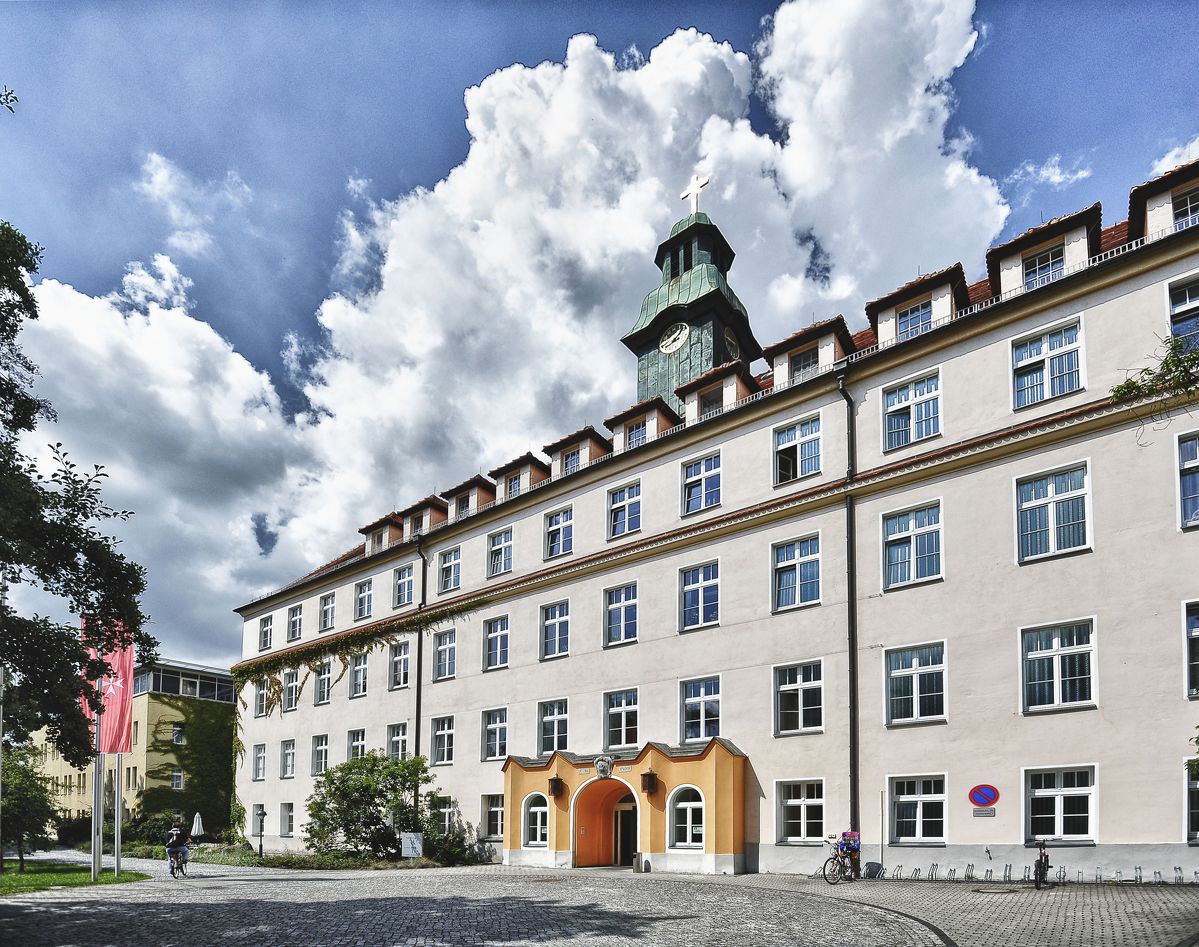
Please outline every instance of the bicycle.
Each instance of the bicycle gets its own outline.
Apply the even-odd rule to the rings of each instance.
[[[181,875],[186,878],[186,862],[184,859],[184,854],[182,850],[169,851],[169,861],[170,873],[172,877],[177,877]]]
[[[829,844],[832,849],[832,854],[825,862],[822,869],[824,880],[833,886],[843,880],[852,880],[853,874],[852,860],[835,834],[829,836]]]
[[[1033,865],[1033,871],[1034,885],[1036,890],[1040,890],[1043,885],[1047,883],[1049,870],[1051,866],[1049,860],[1044,841],[1038,841],[1038,847],[1039,853]]]

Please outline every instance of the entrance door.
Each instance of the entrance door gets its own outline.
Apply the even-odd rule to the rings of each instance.
[[[614,811],[614,841],[613,850],[614,854],[613,865],[631,867],[636,847],[636,808],[632,794],[628,794],[616,804]]]

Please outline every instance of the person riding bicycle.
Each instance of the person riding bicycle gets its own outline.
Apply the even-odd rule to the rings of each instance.
[[[187,832],[183,829],[178,821],[174,821],[166,834],[165,843],[169,866],[171,861],[171,855],[175,853],[181,854],[183,864],[186,865],[188,861],[188,844],[191,840]],[[173,865],[170,869],[171,876],[176,875]]]

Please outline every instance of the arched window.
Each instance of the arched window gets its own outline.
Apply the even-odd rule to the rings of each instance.
[[[529,796],[525,802],[523,842],[525,846],[548,846],[548,802],[545,796],[538,792]]]
[[[671,847],[680,848],[702,848],[704,843],[704,806],[702,798],[698,790],[692,787],[685,787],[676,792],[671,805],[671,820],[672,826]]]

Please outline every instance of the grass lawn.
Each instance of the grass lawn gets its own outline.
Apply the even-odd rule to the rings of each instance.
[[[17,872],[18,862],[14,859],[5,859],[3,863],[4,870],[0,875],[0,897],[21,893],[59,887],[92,886],[90,865],[84,866],[27,860],[24,872]],[[145,873],[123,870],[118,879],[112,869],[104,869],[95,884],[110,884],[145,880],[151,877]]]

